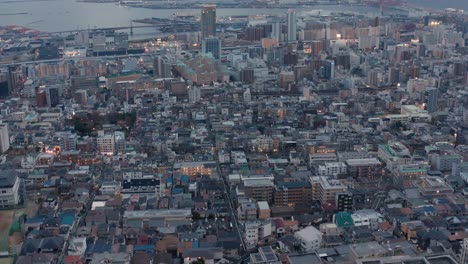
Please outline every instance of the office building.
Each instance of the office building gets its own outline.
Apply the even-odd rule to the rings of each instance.
[[[255,79],[254,70],[255,69],[249,68],[245,69],[242,69],[239,74],[240,74],[240,81],[244,84],[253,84]]]
[[[0,123],[0,152],[3,153],[7,151],[10,147],[10,141],[8,129],[8,125],[4,123],[1,123],[1,120]]]
[[[109,155],[113,155],[115,151],[115,139],[114,135],[104,135],[103,133],[97,137],[97,149],[100,154]]]
[[[202,39],[203,39],[210,36],[215,36],[216,34],[216,5],[205,5],[202,7],[201,14],[201,18],[200,22],[201,34]]]
[[[431,113],[438,111],[438,89],[433,87],[429,87],[431,88],[427,88],[424,92],[424,109]]]
[[[277,40],[275,41],[280,42],[282,40],[281,37],[282,32],[281,31],[281,25],[279,19],[280,18],[275,18],[272,23],[272,29],[271,38]]]
[[[322,77],[325,79],[329,80],[333,80],[335,77],[335,62],[332,60],[325,60],[323,64],[323,68]]]
[[[3,98],[7,97],[9,94],[9,81],[8,74],[6,73],[1,73],[0,71],[0,97]]]
[[[195,86],[190,88],[189,88],[188,92],[189,100],[191,103],[195,103],[200,101],[201,97],[201,92],[200,87]]]
[[[218,60],[219,59],[221,58],[221,41],[219,38],[215,37],[207,37],[209,38],[204,38],[202,41],[202,50],[203,54],[206,54],[211,53],[214,58]]]
[[[19,81],[19,75],[15,66],[8,66],[8,95],[15,89]]]
[[[288,38],[288,41],[296,41],[297,39],[297,27],[296,14],[293,9],[289,9],[287,13],[287,26],[288,30],[287,34]]]
[[[256,26],[252,27],[248,27],[245,34],[244,39],[250,41],[259,41],[263,38],[265,37],[265,28],[260,26]]]
[[[54,107],[58,105],[60,101],[59,88],[57,87],[47,87],[46,92],[46,96],[48,107]]]
[[[166,56],[157,56],[154,63],[154,72],[158,77],[165,78],[170,78],[172,75],[171,68],[171,64],[168,57]]]

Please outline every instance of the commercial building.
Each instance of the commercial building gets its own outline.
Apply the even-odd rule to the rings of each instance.
[[[438,111],[438,106],[439,92],[437,88],[431,87],[424,90],[424,109],[428,111],[429,113],[433,113],[437,111]]]
[[[216,36],[216,5],[204,5],[201,10],[201,18],[200,22],[201,34],[202,39],[212,36]]]
[[[296,41],[297,39],[297,19],[295,10],[289,9],[287,13],[287,30],[288,28],[287,37],[288,35],[287,40],[290,41]]]
[[[96,140],[97,144],[97,149],[100,154],[109,155],[113,155],[115,152],[115,139],[113,134],[108,134],[104,135],[98,136]]]
[[[10,147],[10,140],[9,135],[8,126],[6,123],[2,123],[0,120],[0,151],[1,153],[5,153]]]
[[[210,53],[215,59],[219,60],[221,57],[221,52],[222,48],[221,41],[218,37],[210,36],[211,37],[207,37],[202,40],[202,52],[203,54],[207,54]]]

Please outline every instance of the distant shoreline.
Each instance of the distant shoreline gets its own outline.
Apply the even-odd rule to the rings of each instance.
[[[17,13],[0,13],[0,16],[6,16],[21,15],[26,15],[29,13],[25,12],[21,12]]]

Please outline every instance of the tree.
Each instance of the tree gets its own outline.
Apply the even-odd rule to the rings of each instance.
[[[196,221],[201,219],[201,215],[197,212],[193,211],[192,214],[192,220]]]

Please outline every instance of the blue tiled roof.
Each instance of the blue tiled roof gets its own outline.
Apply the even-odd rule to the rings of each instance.
[[[180,194],[184,193],[184,189],[182,188],[173,188],[171,192],[173,194]]]
[[[61,225],[69,225],[69,226],[73,225],[74,220],[74,216],[72,215],[63,215],[61,219]]]
[[[182,175],[181,178],[181,182],[189,182],[190,179],[188,175]]]
[[[151,245],[153,244],[149,245],[135,245],[134,247],[134,251],[144,251],[151,254],[154,253],[155,247],[155,245]]]

